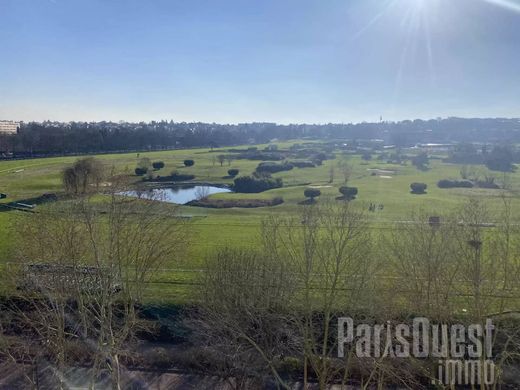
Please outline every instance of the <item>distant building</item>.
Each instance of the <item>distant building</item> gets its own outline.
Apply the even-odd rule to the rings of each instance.
[[[19,128],[19,124],[18,122],[6,121],[0,121],[0,135],[3,134],[16,134]]]
[[[6,121],[0,121],[0,133],[5,134],[16,134],[20,126],[20,122]]]
[[[453,149],[455,145],[453,144],[430,143],[424,143],[422,144],[416,144],[414,148],[412,149],[419,149],[426,152],[430,153],[439,152],[447,152]]]

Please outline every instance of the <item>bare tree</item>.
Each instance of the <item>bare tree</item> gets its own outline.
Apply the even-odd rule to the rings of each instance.
[[[452,316],[456,300],[454,299],[458,274],[460,268],[457,243],[453,240],[457,226],[453,217],[448,214],[432,216],[424,211],[411,213],[407,224],[397,223],[390,234],[381,241],[381,256],[387,256],[390,261],[395,284],[392,288],[394,292],[403,297],[407,308],[411,312],[421,313],[431,318],[444,320]]]
[[[338,163],[338,168],[339,168],[344,180],[344,183],[347,184],[352,174],[352,167],[348,162],[347,160],[340,160]]]
[[[209,187],[207,186],[201,185],[203,186],[197,186],[196,190],[195,191],[195,196],[196,200],[205,200],[210,194]]]
[[[520,269],[518,261],[520,250],[518,231],[510,201],[502,193],[502,206],[497,214],[491,214],[487,204],[477,198],[470,198],[458,213],[459,223],[459,229],[456,239],[460,248],[459,254],[464,270],[460,275],[459,292],[467,312],[467,320],[484,327],[486,319],[491,317],[501,322],[499,328],[494,334],[493,343],[495,352],[498,377],[502,375],[507,363],[512,364],[519,357],[520,337],[517,323],[513,326],[508,317],[512,310],[517,312],[520,299],[520,292],[517,287],[520,280]],[[498,219],[498,224],[491,220],[492,216]],[[480,360],[484,361],[487,356],[483,353]],[[491,388],[497,388],[498,381]]]
[[[73,194],[85,194],[89,192],[97,191],[104,177],[104,168],[102,163],[94,158],[90,157],[88,158],[84,158],[77,161],[70,167],[66,168],[63,172],[63,183],[66,192]]]
[[[512,189],[512,183],[511,174],[507,172],[503,172],[502,175],[502,177],[500,185],[502,189],[511,191],[510,190]]]
[[[171,261],[181,256],[186,243],[186,229],[180,219],[175,218],[175,210],[152,201],[118,197],[118,186],[114,185],[105,202],[92,202],[88,196],[65,204],[57,204],[34,216],[27,216],[18,226],[19,240],[18,265],[10,271],[18,286],[18,299],[27,303],[16,313],[32,335],[32,339],[40,348],[42,355],[53,358],[49,363],[55,367],[61,388],[64,386],[63,372],[69,361],[68,347],[72,341],[77,340],[87,349],[93,375],[91,382],[93,387],[100,368],[108,369],[111,374],[113,388],[121,389],[123,368],[120,359],[134,339],[136,332],[143,327],[136,304],[141,302],[149,281],[164,262]]]
[[[500,198],[501,200],[501,207],[498,216],[499,223],[494,233],[490,239],[490,252],[494,258],[494,262],[500,269],[500,275],[503,275],[501,291],[505,294],[513,294],[517,293],[517,287],[520,282],[520,228],[517,222],[519,217],[514,213],[514,208],[512,204],[512,198],[503,193]],[[501,312],[506,309],[505,302],[500,305]]]
[[[193,332],[195,342],[211,352],[213,356],[224,361],[223,367],[228,367],[220,372],[236,388],[251,388],[253,377],[261,383],[263,376],[270,373],[280,387],[289,388],[278,372],[277,363],[291,347],[291,335],[285,315],[292,293],[292,284],[290,275],[287,271],[287,265],[277,261],[267,252],[224,248],[206,259],[206,270],[201,276],[201,311],[195,314],[189,322]]]
[[[373,298],[373,294],[366,294],[371,283],[374,264],[370,255],[371,248],[369,231],[366,227],[362,213],[355,211],[349,203],[336,204],[329,203],[318,206],[303,207],[298,219],[285,220],[273,217],[265,223],[263,235],[271,254],[281,262],[289,264],[298,282],[298,293],[291,304],[295,311],[293,316],[299,336],[304,368],[304,385],[306,387],[310,369],[317,378],[320,389],[325,389],[342,371],[346,374],[348,363],[338,366],[333,363],[336,344],[334,330],[336,314],[339,310],[352,310],[366,305]]]
[[[460,169],[460,175],[462,179],[466,180],[470,178],[471,174],[471,170],[470,166],[466,165],[463,165]]]
[[[459,293],[466,296],[465,302],[466,308],[475,321],[481,321],[487,312],[491,309],[493,292],[496,287],[497,278],[499,278],[498,269],[490,257],[485,236],[485,228],[490,222],[490,214],[485,204],[477,198],[472,198],[457,212],[458,226],[456,237],[459,260],[465,271],[460,274],[458,286]]]
[[[22,381],[25,388],[38,389],[37,353],[31,349],[31,343],[19,335],[13,334],[12,329],[12,325],[16,329],[16,320],[11,305],[7,299],[1,303],[0,314],[0,386],[7,388],[14,382],[20,386]],[[23,362],[26,364],[19,364]]]

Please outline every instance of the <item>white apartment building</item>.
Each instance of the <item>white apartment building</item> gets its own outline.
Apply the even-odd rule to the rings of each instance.
[[[3,134],[16,134],[19,127],[19,122],[7,121],[1,121],[0,119],[0,135]]]

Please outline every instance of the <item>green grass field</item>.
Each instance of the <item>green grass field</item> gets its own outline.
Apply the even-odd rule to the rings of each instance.
[[[502,194],[512,198],[514,207],[520,207],[520,197],[516,194],[520,187],[520,172],[509,174],[511,190],[457,189],[440,189],[436,187],[437,180],[449,178],[459,179],[460,165],[443,163],[440,159],[431,159],[429,171],[420,171],[410,164],[404,165],[395,165],[375,160],[365,162],[358,156],[345,157],[338,153],[336,159],[325,161],[323,165],[314,168],[294,169],[272,175],[284,179],[284,187],[259,194],[236,194],[232,193],[213,195],[217,198],[237,198],[252,199],[282,196],[285,202],[278,206],[253,209],[210,209],[184,206],[180,207],[180,214],[201,217],[192,219],[193,241],[187,258],[176,259],[167,265],[150,288],[150,295],[157,299],[182,301],[186,299],[197,269],[201,267],[204,256],[219,247],[227,245],[255,246],[261,220],[269,214],[284,215],[295,215],[299,207],[298,203],[304,200],[303,191],[308,184],[320,187],[322,194],[317,201],[334,200],[339,195],[338,188],[345,183],[337,165],[339,160],[346,159],[353,169],[348,185],[359,187],[359,194],[353,205],[367,210],[369,203],[384,204],[384,209],[366,213],[373,226],[390,224],[394,221],[406,220],[412,210],[421,208],[433,214],[453,208],[465,201],[469,195],[485,198],[491,211],[500,205]],[[241,175],[251,174],[260,161],[234,160],[230,165],[226,162],[221,166],[214,156],[225,153],[224,150],[193,149],[157,152],[141,152],[138,158],[136,153],[101,155],[96,157],[117,172],[132,175],[138,161],[146,156],[153,161],[163,160],[166,166],[157,174],[168,175],[174,170],[195,175],[193,182],[233,183],[227,176],[228,168],[239,168]],[[51,158],[0,162],[0,192],[8,194],[8,198],[0,201],[2,203],[30,198],[51,192],[56,193],[62,191],[61,171],[78,157]],[[0,261],[9,261],[14,243],[9,239],[10,225],[16,218],[23,218],[25,213],[10,211],[0,213]],[[413,182],[425,182],[428,186],[427,195],[411,195],[409,185]],[[395,172],[372,176],[370,169],[377,169]],[[195,160],[194,167],[184,167],[183,160],[190,158]],[[329,184],[329,173],[331,165],[335,167],[334,181]],[[290,143],[278,143],[279,148],[289,147]],[[498,179],[502,177],[500,173],[495,173]],[[133,176],[137,182],[141,179]]]

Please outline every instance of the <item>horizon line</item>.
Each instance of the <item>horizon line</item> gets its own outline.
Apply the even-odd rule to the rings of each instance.
[[[122,123],[133,124],[159,122],[172,122],[177,124],[184,123],[200,123],[217,125],[222,126],[234,126],[252,124],[270,124],[278,126],[305,125],[321,126],[330,125],[349,125],[372,124],[385,124],[420,121],[426,122],[433,121],[439,121],[453,119],[476,120],[508,120],[512,121],[516,120],[520,121],[520,117],[475,117],[453,116],[448,116],[444,117],[438,117],[425,119],[421,118],[392,120],[370,121],[344,122],[283,122],[261,121],[231,122],[226,122],[191,121],[181,120],[183,121],[176,121],[173,119],[164,119],[133,121],[119,119],[121,120],[58,120],[54,119],[36,120],[22,120],[0,119],[0,122],[31,123],[99,123],[105,122],[108,123]]]

